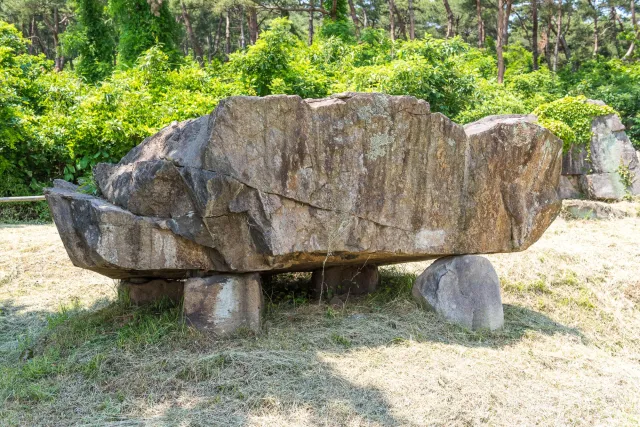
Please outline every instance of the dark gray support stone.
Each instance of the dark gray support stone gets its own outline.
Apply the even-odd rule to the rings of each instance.
[[[322,292],[323,295],[345,295],[343,294],[358,295],[374,292],[379,281],[378,267],[374,265],[356,265],[354,266],[344,266],[328,267],[324,269],[315,270],[312,275],[312,285],[318,295]]]
[[[482,329],[496,330],[502,327],[504,323],[503,307],[501,302],[499,278],[491,264],[486,258],[474,255],[463,255],[440,258],[428,267],[417,279],[413,288],[413,296],[422,305],[436,312],[449,321],[473,330]]]
[[[166,298],[178,304],[181,302],[183,296],[184,282],[176,280],[154,279],[155,280],[139,279],[130,279],[128,280],[121,280],[119,285],[120,291],[126,293],[131,303],[135,305],[142,305],[156,302],[164,298]]]

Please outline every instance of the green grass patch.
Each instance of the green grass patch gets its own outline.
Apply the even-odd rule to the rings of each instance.
[[[184,344],[188,345],[193,342],[196,332],[184,325],[182,321],[182,308],[165,301],[142,307],[134,307],[121,299],[106,307],[93,311],[82,309],[77,302],[61,307],[57,312],[48,316],[45,328],[38,337],[25,339],[20,359],[9,363],[0,364],[0,401],[10,401],[21,403],[55,400],[60,386],[60,379],[76,375],[99,382],[110,375],[117,375],[118,366],[110,363],[115,355],[129,354],[142,355],[149,348],[161,348],[174,349]]]

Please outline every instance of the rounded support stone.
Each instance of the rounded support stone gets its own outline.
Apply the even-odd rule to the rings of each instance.
[[[177,304],[181,302],[183,295],[184,282],[176,280],[154,279],[155,280],[141,279],[130,279],[128,280],[121,280],[119,284],[119,292],[124,293],[132,304],[137,305],[141,305],[153,303],[161,300],[165,298]]]
[[[243,329],[259,332],[261,328],[261,316],[264,304],[260,278],[259,274],[222,274],[199,278],[192,278],[185,281],[184,292],[184,312],[187,322],[199,329],[218,336],[228,335]]]
[[[504,316],[500,293],[500,285],[498,276],[488,259],[474,255],[463,255],[440,258],[433,263],[417,278],[412,291],[414,298],[422,305],[436,312],[449,321],[473,330],[482,329],[496,330],[502,327],[504,323]]]
[[[376,290],[379,279],[378,267],[374,265],[350,265],[348,266],[340,266],[328,267],[324,269],[315,270],[312,275],[311,281],[314,289],[319,296],[321,292],[325,295],[331,294],[336,295],[350,294],[351,295],[358,295],[370,293]]]

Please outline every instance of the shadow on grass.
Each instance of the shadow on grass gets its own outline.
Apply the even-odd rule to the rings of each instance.
[[[515,343],[531,331],[547,335],[563,334],[585,339],[579,330],[559,324],[543,314],[516,305],[505,305],[505,329],[494,332],[468,330],[443,322],[436,314],[420,310],[410,297],[410,289],[415,276],[391,270],[383,272],[381,287],[375,294],[357,299],[351,297],[341,308],[310,300],[304,290],[305,276],[292,277],[296,283],[278,296],[273,292],[267,296],[270,302],[261,336],[245,332],[230,338],[213,339],[185,326],[181,318],[181,308],[165,302],[140,308],[117,301],[105,306],[103,302],[87,309],[76,306],[61,307],[57,312],[28,312],[8,300],[0,303],[0,348],[5,349],[0,366],[0,401],[5,403],[0,416],[11,424],[75,423],[94,424],[137,424],[244,425],[251,423],[279,424],[379,424],[392,426],[410,424],[393,411],[383,392],[373,387],[360,386],[343,377],[327,362],[327,358],[358,357],[358,351],[373,348],[432,342],[467,346],[499,348]]]

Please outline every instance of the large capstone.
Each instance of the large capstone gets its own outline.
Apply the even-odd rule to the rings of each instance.
[[[311,271],[334,266],[377,265],[435,258],[455,254],[521,251],[537,240],[561,210],[558,187],[561,167],[561,141],[528,116],[493,116],[462,127],[439,113],[431,113],[428,103],[413,97],[347,93],[317,100],[304,100],[297,96],[233,97],[223,100],[211,115],[170,125],[131,150],[118,164],[99,164],[93,171],[102,196],[96,197],[80,193],[65,185],[48,190],[47,198],[63,242],[74,264],[115,278],[152,277],[177,279],[221,273]]]

